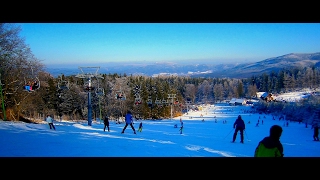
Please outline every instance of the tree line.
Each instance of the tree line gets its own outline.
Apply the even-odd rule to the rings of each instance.
[[[92,113],[92,119],[101,118],[105,115],[109,116],[113,119],[119,119],[123,117],[127,110],[131,110],[137,119],[158,119],[174,117],[180,115],[188,109],[197,108],[196,105],[221,102],[233,98],[260,98],[255,94],[259,91],[263,91],[271,93],[282,93],[304,88],[317,88],[320,80],[319,71],[316,67],[307,67],[299,69],[284,69],[278,72],[265,73],[259,76],[255,76],[240,79],[234,78],[207,78],[183,76],[162,76],[152,77],[140,75],[136,76],[124,74],[93,74],[90,84],[93,88],[88,91],[88,78],[80,77],[76,75],[66,76],[62,74],[56,78],[44,70],[45,66],[41,61],[34,56],[30,48],[25,43],[23,38],[19,37],[20,27],[13,24],[9,24],[1,23],[0,28],[0,66],[1,94],[2,110],[0,116],[2,119],[15,121],[25,121],[31,119],[42,119],[46,114],[50,114],[60,118],[71,120],[84,120],[88,118],[88,114]],[[38,81],[40,86],[39,89],[28,91],[24,88],[27,82]],[[116,98],[120,92],[126,98]],[[270,105],[270,104],[260,105],[261,109]]]

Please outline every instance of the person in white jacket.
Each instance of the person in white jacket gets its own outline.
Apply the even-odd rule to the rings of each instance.
[[[55,127],[53,123],[53,118],[48,114],[46,118],[46,120],[49,125],[50,129],[54,129],[55,131]]]

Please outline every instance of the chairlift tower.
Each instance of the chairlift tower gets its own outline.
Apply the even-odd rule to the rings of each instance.
[[[188,108],[191,103],[191,101],[187,100],[186,102],[187,110],[187,115],[189,110]]]
[[[172,111],[173,103],[173,99],[176,98],[176,94],[168,94],[168,99],[171,99],[171,121],[172,119],[172,113],[173,109]]]
[[[102,75],[98,74],[98,69],[99,71],[100,67],[77,67],[80,69],[81,73],[81,74],[76,75],[76,77],[86,79],[88,83],[87,84],[86,88],[85,88],[88,93],[88,125],[91,126],[92,124],[92,112],[91,97],[91,93],[95,88],[92,84],[92,78],[99,78],[103,79]],[[84,69],[95,69],[97,70],[93,73],[89,71],[84,71]]]
[[[2,85],[1,80],[1,73],[0,76],[0,91],[2,102],[2,106],[3,116],[3,120],[6,121],[6,115],[4,102],[4,98],[2,88],[3,83]]]

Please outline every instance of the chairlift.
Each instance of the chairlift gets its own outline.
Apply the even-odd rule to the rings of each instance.
[[[97,87],[95,91],[96,95],[104,95],[104,89],[99,87],[98,88]]]
[[[162,99],[162,103],[163,105],[167,105],[168,103],[168,101],[164,99]]]
[[[160,100],[157,98],[156,97],[155,104],[160,105],[162,104]]]
[[[133,91],[135,92],[133,93],[140,93],[141,88],[140,85],[135,85],[135,87]]]
[[[179,101],[177,99],[174,103],[174,105],[178,105],[179,103]]]
[[[152,101],[151,96],[148,96],[147,104],[150,105],[152,105]]]
[[[23,88],[25,91],[32,92],[39,89],[40,87],[40,82],[38,78],[36,76],[35,79],[31,80],[33,81],[28,81],[27,83],[26,78],[24,78],[25,82],[25,84]]]
[[[27,83],[26,77],[25,79],[24,77],[25,83],[25,85],[23,87],[24,90],[30,92],[32,92],[39,89],[40,87],[40,81],[36,75],[33,79],[29,79]],[[34,76],[33,69],[31,66],[32,76]]]
[[[140,99],[140,94],[135,94],[135,103],[133,104],[138,105],[142,103],[141,97]]]
[[[126,97],[124,92],[120,90],[121,91],[116,91],[116,97],[114,97],[118,100],[126,100]]]
[[[151,96],[148,96],[147,105],[149,105],[147,106],[151,108],[152,106],[152,101]]]
[[[58,87],[60,90],[69,89],[69,81],[61,80],[58,82]]]

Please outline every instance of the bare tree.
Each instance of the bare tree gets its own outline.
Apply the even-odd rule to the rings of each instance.
[[[5,103],[6,109],[8,112],[8,120],[19,120],[22,109],[21,108],[24,103],[29,103],[34,100],[27,98],[36,98],[36,96],[29,93],[22,93],[26,81],[32,81],[39,73],[43,71],[43,64],[36,58],[35,58],[30,49],[25,43],[23,38],[19,37],[20,27],[13,24],[6,24],[0,23],[0,69],[2,84],[4,84],[3,92],[4,96],[3,98]]]

